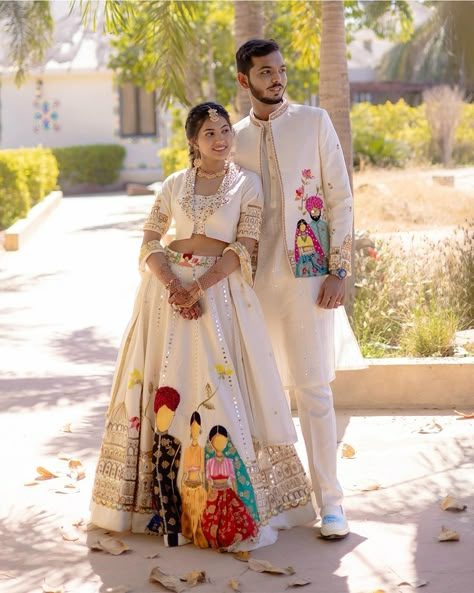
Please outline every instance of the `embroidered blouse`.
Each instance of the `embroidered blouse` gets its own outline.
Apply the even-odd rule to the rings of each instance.
[[[174,218],[176,225],[175,239],[189,238],[193,233],[202,234],[229,243],[234,242],[237,237],[247,237],[259,240],[262,219],[263,193],[259,176],[252,172],[231,164],[216,194],[209,196],[196,195],[194,191],[196,175],[196,170],[190,168],[173,174],[164,180],[143,230],[151,230],[163,235],[167,232]]]

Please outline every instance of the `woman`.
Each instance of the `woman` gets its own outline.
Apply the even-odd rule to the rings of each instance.
[[[197,539],[187,519],[193,515],[193,525],[199,525],[204,509],[200,496],[196,497],[196,508],[170,520],[169,504],[191,500],[185,487],[190,475],[182,477],[181,450],[189,440],[189,417],[202,406],[199,421],[205,435],[215,426],[222,426],[232,438],[236,472],[245,489],[242,500],[254,518],[256,529],[222,548],[250,549],[275,542],[277,529],[314,520],[309,484],[293,446],[297,437],[263,322],[261,310],[253,289],[250,256],[259,237],[263,201],[260,177],[233,164],[229,159],[233,134],[228,112],[217,103],[207,102],[190,109],[185,126],[192,166],[166,178],[145,224],[140,259],[142,281],[120,351],[92,497],[92,522],[113,531],[161,532],[170,547],[192,541],[205,548],[200,531]],[[173,469],[167,465],[167,481],[182,490],[171,497],[161,491],[162,471],[159,460],[173,458]],[[175,239],[165,248],[160,241],[175,221]],[[163,389],[170,402],[155,416],[157,405],[163,406]],[[209,525],[213,508],[206,504],[206,520]],[[198,437],[195,445],[206,445]]]

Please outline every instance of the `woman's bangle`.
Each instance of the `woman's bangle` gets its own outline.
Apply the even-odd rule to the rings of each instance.
[[[199,279],[198,278],[194,278],[196,279],[194,280],[197,285],[199,289],[199,298],[200,298],[204,295],[204,291],[205,292]]]
[[[170,290],[174,283],[180,283],[180,282],[179,278],[175,277],[174,277],[165,285],[165,289],[168,290]]]

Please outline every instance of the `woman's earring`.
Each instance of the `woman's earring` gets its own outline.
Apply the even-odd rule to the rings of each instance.
[[[202,161],[200,157],[200,153],[199,149],[197,145],[193,146],[194,150],[195,157],[193,160],[193,166],[196,168],[200,167],[202,163]]]

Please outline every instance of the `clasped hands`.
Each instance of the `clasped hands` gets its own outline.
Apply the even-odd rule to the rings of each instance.
[[[169,289],[170,291],[168,302],[172,307],[176,311],[185,319],[198,319],[202,314],[202,310],[198,301],[202,297],[204,293],[198,283],[194,282],[188,286],[183,286],[179,281],[172,283]]]

